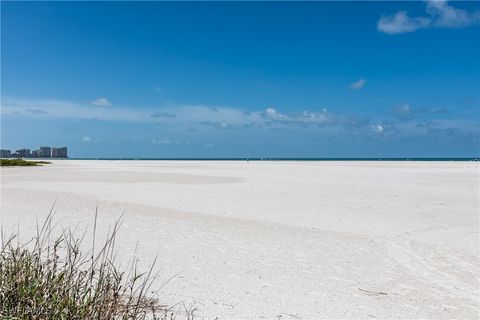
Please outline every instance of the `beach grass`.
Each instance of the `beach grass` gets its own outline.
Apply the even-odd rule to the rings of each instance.
[[[39,166],[45,164],[49,164],[52,162],[44,161],[29,161],[22,159],[0,159],[0,166]]]
[[[79,238],[69,229],[62,229],[59,236],[52,237],[52,215],[51,213],[41,227],[37,227],[36,235],[30,242],[20,243],[16,234],[5,236],[2,228],[1,237],[0,274],[0,319],[71,319],[175,319],[173,312],[155,298],[147,296],[151,291],[151,285],[156,276],[152,271],[156,258],[149,270],[139,272],[135,258],[127,270],[120,270],[116,265],[114,257],[114,249],[120,221],[116,222],[106,239],[102,243],[100,250],[95,246],[96,218],[91,252],[82,252],[85,233]],[[191,319],[191,315],[187,314],[187,319]]]

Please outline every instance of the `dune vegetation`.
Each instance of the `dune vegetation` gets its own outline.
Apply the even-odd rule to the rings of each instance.
[[[58,236],[52,237],[52,217],[51,213],[42,226],[37,228],[36,235],[29,243],[19,243],[16,233],[6,237],[2,229],[1,237],[0,274],[0,319],[79,319],[173,319],[177,315],[164,305],[148,295],[152,293],[151,285],[156,276],[153,272],[154,261],[149,271],[139,273],[135,259],[127,270],[119,270],[115,263],[114,246],[120,222],[116,223],[99,250],[95,243],[95,229],[91,248],[86,252],[82,252],[85,233],[79,238],[69,229],[57,230]],[[186,319],[191,319],[191,314],[187,314]]]
[[[29,161],[22,159],[0,159],[0,166],[39,166],[45,164],[49,164],[52,162],[44,161]]]

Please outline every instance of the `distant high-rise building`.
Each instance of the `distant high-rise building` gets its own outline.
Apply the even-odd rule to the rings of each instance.
[[[63,147],[57,148],[53,147],[55,148],[52,148],[52,158],[66,158],[68,157],[67,152],[67,147]]]
[[[0,157],[3,158],[10,158],[11,156],[11,150],[7,149],[1,149],[0,152]]]
[[[67,148],[66,146],[57,148],[53,147],[42,146],[37,150],[32,150],[24,148],[23,149],[19,149],[12,153],[11,150],[5,149],[1,149],[0,157],[3,158],[44,158],[68,158]]]
[[[18,149],[20,150],[16,150],[16,152],[19,156],[19,157],[23,158],[27,158],[31,157],[30,150],[31,149]]]
[[[38,155],[39,157],[46,158],[50,158],[52,156],[51,153],[51,147],[46,147],[44,146],[39,148],[40,151]]]

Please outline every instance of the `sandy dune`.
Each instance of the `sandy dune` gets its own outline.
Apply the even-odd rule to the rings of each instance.
[[[480,163],[466,162],[257,162],[225,161],[221,162],[179,161],[78,161],[59,161],[43,167],[1,168],[1,218],[5,230],[16,230],[19,222],[21,237],[28,238],[33,232],[36,218],[44,218],[56,198],[56,220],[63,225],[91,225],[97,200],[100,213],[100,233],[106,234],[109,226],[123,213],[126,218],[121,230],[118,259],[123,263],[131,259],[137,242],[139,259],[147,265],[159,252],[160,284],[175,275],[160,291],[161,299],[170,304],[181,302],[198,309],[196,316],[211,319],[250,319],[387,318],[478,319],[480,310],[479,199]]]

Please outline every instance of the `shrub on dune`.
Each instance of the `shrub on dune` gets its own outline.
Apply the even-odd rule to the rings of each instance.
[[[95,253],[95,229],[91,252],[87,253],[81,251],[84,235],[78,239],[70,229],[63,230],[58,237],[52,238],[52,215],[50,214],[41,228],[37,228],[36,236],[28,243],[20,244],[14,235],[5,238],[2,230],[2,242],[0,260],[0,319],[109,319],[170,319],[174,315],[166,307],[147,295],[155,276],[152,272],[153,266],[146,272],[140,274],[135,260],[126,271],[121,271],[115,266],[114,255],[115,240],[120,222],[116,223],[99,251]]]

